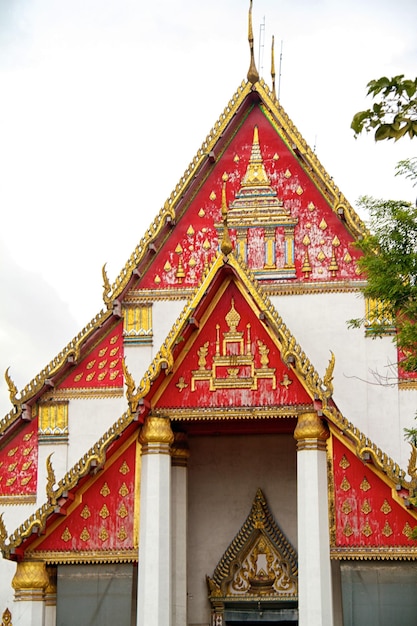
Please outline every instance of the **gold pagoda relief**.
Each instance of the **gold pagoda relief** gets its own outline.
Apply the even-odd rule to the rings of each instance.
[[[209,597],[215,613],[220,612],[238,602],[266,601],[269,605],[273,602],[292,601],[297,600],[298,592],[298,569],[296,552],[285,537],[273,518],[262,491],[258,489],[248,517],[219,562],[212,577],[207,577]]]
[[[298,218],[293,218],[290,211],[284,208],[283,201],[277,197],[277,191],[273,188],[266,172],[260,147],[258,127],[255,125],[251,153],[247,169],[235,198],[228,207],[227,218],[228,227],[236,231],[237,253],[245,262],[249,264],[258,279],[269,280],[295,277],[294,231],[298,222]],[[264,258],[256,263],[260,267],[252,267],[250,260],[249,241],[252,236],[263,240]],[[216,223],[216,228],[220,233],[221,225]]]
[[[222,333],[224,339],[220,340],[220,324],[216,324],[216,336],[214,350],[214,354],[210,354],[210,341],[205,342],[197,351],[198,359],[198,369],[192,370],[191,383],[191,392],[196,391],[196,382],[208,382],[210,391],[215,391],[219,389],[244,389],[257,390],[259,379],[271,379],[273,391],[277,388],[276,369],[269,367],[269,348],[261,341],[257,339],[255,354],[252,350],[251,325],[246,324],[246,332],[238,330],[241,316],[235,307],[234,298],[231,298],[231,308],[224,318],[229,330]],[[255,367],[255,360],[256,352],[259,359],[260,367]],[[208,362],[209,358],[212,362],[211,367]]]

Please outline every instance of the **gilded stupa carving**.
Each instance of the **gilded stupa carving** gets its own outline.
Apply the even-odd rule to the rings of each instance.
[[[299,219],[292,217],[291,212],[285,208],[282,200],[278,198],[277,192],[272,186],[266,171],[261,150],[258,127],[254,126],[253,141],[248,165],[235,198],[229,205],[227,212],[227,226],[236,231],[237,253],[244,261],[248,263],[248,243],[251,229],[259,229],[264,241],[264,261],[261,267],[252,268],[258,278],[269,280],[295,277],[294,248],[294,231]]]

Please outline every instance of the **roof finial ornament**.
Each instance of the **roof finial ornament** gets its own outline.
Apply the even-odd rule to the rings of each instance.
[[[254,55],[254,41],[252,23],[252,4],[253,0],[250,0],[249,16],[248,21],[248,37],[250,49],[250,65],[247,76],[248,80],[252,85],[259,81],[259,75],[255,64]]]
[[[276,93],[275,78],[276,75],[275,70],[275,62],[274,41],[274,35],[272,36],[271,57],[271,69],[272,87],[272,91],[275,102],[277,99]]]
[[[233,249],[233,245],[230,238],[227,222],[227,217],[228,213],[226,197],[226,183],[228,179],[228,174],[224,173],[222,178],[223,182],[222,187],[222,208],[223,230],[223,236],[220,248],[223,255],[227,257],[231,253]]]

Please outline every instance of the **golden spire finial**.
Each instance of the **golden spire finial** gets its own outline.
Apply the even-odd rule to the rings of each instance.
[[[228,256],[232,252],[233,248],[229,233],[227,222],[227,216],[228,212],[226,196],[226,184],[228,177],[226,173],[222,177],[223,181],[222,188],[222,204],[221,211],[222,209],[223,229],[223,236],[220,248],[224,256]]]
[[[272,36],[271,57],[271,69],[272,87],[272,91],[274,98],[274,100],[277,100],[275,82],[275,75],[276,77],[275,68],[275,62],[274,41],[274,35]]]
[[[248,37],[250,49],[250,65],[247,76],[248,80],[251,84],[255,84],[259,79],[259,75],[255,64],[254,55],[254,41],[252,23],[252,4],[253,0],[250,0],[250,4],[248,22]]]
[[[247,187],[260,186],[264,187],[270,185],[270,181],[267,175],[264,165],[259,142],[259,133],[258,128],[256,125],[254,128],[253,140],[251,154],[246,172],[242,180],[242,187]]]

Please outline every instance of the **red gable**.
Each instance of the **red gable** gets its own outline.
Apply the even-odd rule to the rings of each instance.
[[[283,140],[276,122],[261,103],[252,106],[246,100],[247,112],[236,131],[232,132],[225,148],[215,155],[216,161],[211,171],[181,216],[177,216],[177,224],[137,285],[141,289],[192,287],[197,285],[207,264],[211,262],[218,248],[218,230],[221,220],[221,194],[223,180],[227,179],[228,220],[235,247],[261,281],[274,281],[290,278],[298,280],[330,281],[353,280],[358,278],[354,260],[358,254],[352,247],[353,237],[311,178],[294,151]]]
[[[392,486],[383,480],[380,474],[375,471],[372,464],[363,463],[346,445],[334,435],[332,439],[333,455],[334,497],[334,508],[336,531],[336,547],[366,547],[415,546],[415,542],[409,538],[413,527],[417,525],[417,515],[406,509],[401,494],[394,493]]]
[[[202,316],[198,330],[187,339],[176,359],[173,370],[152,403],[157,408],[254,407],[281,406],[311,403],[311,399],[291,369],[281,360],[279,347],[263,322],[255,304],[245,295],[238,282],[228,276],[219,287],[209,307]]]
[[[0,501],[11,496],[23,496],[36,495],[37,482],[38,444],[37,419],[27,423],[21,431],[13,438],[11,442],[0,451]]]

